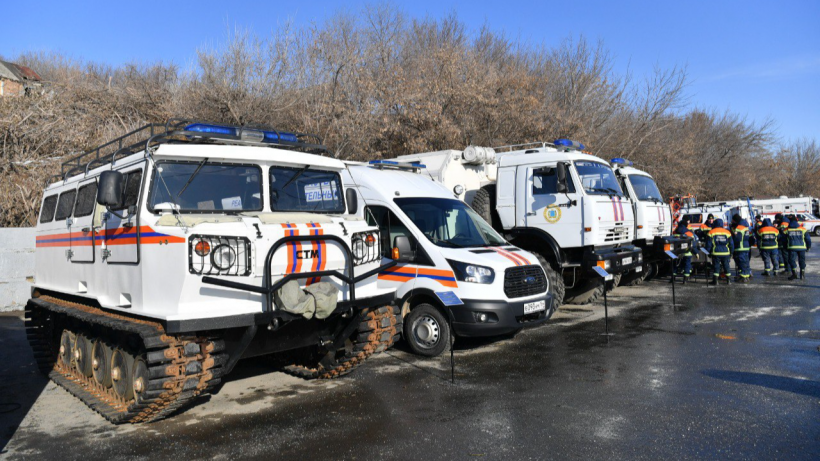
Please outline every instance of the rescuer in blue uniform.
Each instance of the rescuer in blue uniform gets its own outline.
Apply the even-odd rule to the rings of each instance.
[[[712,230],[706,235],[706,249],[712,257],[713,265],[713,278],[710,284],[717,285],[721,270],[727,275],[727,284],[731,283],[730,278],[730,261],[734,247],[733,238],[731,232],[723,227],[723,223],[722,219],[716,219]]]
[[[737,272],[736,277],[736,282],[749,283],[751,275],[750,260],[750,230],[747,221],[738,215],[732,216],[732,231],[734,251],[733,254]]]
[[[790,257],[788,247],[788,229],[791,221],[786,216],[778,215],[781,216],[778,228],[780,232],[779,240],[780,256],[780,267],[782,270],[781,275],[785,275],[790,272]]]
[[[675,271],[675,275],[680,275],[680,266],[683,265],[683,281],[684,285],[688,281],[692,271],[692,260],[693,254],[692,252],[696,247],[697,238],[693,232],[688,228],[689,222],[688,218],[684,217],[680,222],[673,235],[676,237],[688,237],[692,239],[687,250],[682,256],[678,265]]]
[[[799,278],[804,281],[806,264],[806,253],[811,247],[811,241],[809,232],[799,224],[797,220],[792,220],[790,223],[787,233],[788,248],[790,257],[789,261],[792,274],[788,280],[794,280],[798,278],[797,273],[797,267],[799,261],[800,273]]]
[[[763,276],[775,275],[777,271],[780,257],[778,248],[780,231],[777,228],[773,227],[770,219],[766,218],[763,222],[763,226],[757,231],[759,252],[764,263],[764,267]],[[771,267],[772,273],[769,272]]]

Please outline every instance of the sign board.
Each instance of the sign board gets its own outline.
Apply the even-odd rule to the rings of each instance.
[[[665,251],[666,255],[671,259],[674,260],[679,258],[671,251]]]
[[[450,291],[443,292],[435,292],[436,295],[442,303],[446,306],[452,306],[463,305],[462,301],[454,292]]]
[[[614,279],[613,275],[608,273],[607,271],[602,268],[598,266],[594,266],[593,269],[597,274],[605,280],[608,281]]]
[[[710,256],[709,252],[704,248],[700,248],[700,251],[707,256]]]

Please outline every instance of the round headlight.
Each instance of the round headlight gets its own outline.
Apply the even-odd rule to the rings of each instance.
[[[454,186],[453,191],[456,194],[454,195],[460,196],[463,192],[464,194],[464,188],[461,184]]]
[[[366,253],[366,244],[364,240],[365,239],[357,238],[352,241],[352,251],[354,259],[361,260],[365,257]]]
[[[236,251],[229,246],[224,244],[218,246],[213,250],[212,257],[212,262],[214,266],[220,270],[226,270],[232,267],[236,262],[237,258]]]

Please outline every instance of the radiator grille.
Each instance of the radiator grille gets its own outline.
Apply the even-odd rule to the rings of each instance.
[[[546,277],[542,268],[536,265],[531,265],[527,266],[521,266],[509,268],[505,271],[504,290],[508,298],[516,298],[542,294],[547,291],[547,284]]]

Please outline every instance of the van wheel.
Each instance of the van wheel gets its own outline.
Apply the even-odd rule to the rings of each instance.
[[[568,290],[565,298],[565,302],[571,304],[578,304],[580,305],[591,304],[595,302],[603,295],[604,289],[604,284],[602,280],[598,279],[594,279],[586,282],[580,287]]]
[[[820,237],[820,226],[816,226],[814,229],[814,232],[813,232],[815,236]]]
[[[534,253],[539,262],[544,270],[549,283],[549,291],[552,296],[552,304],[546,314],[549,319],[564,302],[565,292],[566,290],[563,277],[554,270],[546,259],[541,255],[537,253]]]
[[[404,338],[412,351],[416,354],[427,357],[435,357],[443,353],[449,345],[451,340],[451,331],[449,322],[437,308],[427,303],[422,303],[413,308],[404,320]]]

